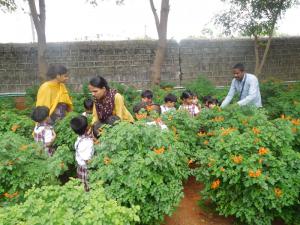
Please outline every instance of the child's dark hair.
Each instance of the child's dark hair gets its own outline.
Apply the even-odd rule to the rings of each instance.
[[[93,109],[93,105],[94,103],[92,99],[90,98],[86,98],[83,103],[85,109],[88,110],[92,110]]]
[[[99,138],[100,136],[100,131],[105,124],[99,121],[95,122],[92,126],[92,131],[93,135],[95,138]]]
[[[173,94],[170,93],[166,95],[164,99],[164,101],[165,103],[170,102],[175,102],[176,104],[177,100],[177,97]]]
[[[153,92],[150,90],[145,90],[141,93],[141,97],[144,98],[152,99],[153,97]]]
[[[68,71],[66,67],[62,65],[58,64],[59,65],[51,64],[49,67],[47,72],[46,75],[49,79],[55,79],[57,75],[59,75],[66,74]]]
[[[49,111],[50,111],[48,107],[44,106],[38,106],[34,108],[31,114],[32,121],[33,119],[34,121],[39,123],[44,121],[48,116],[49,118]]]
[[[103,122],[106,124],[113,125],[118,121],[120,121],[120,117],[114,115],[109,117]]]
[[[189,90],[184,91],[181,95],[181,100],[187,99],[194,96],[194,94]]]
[[[214,98],[211,98],[207,100],[207,105],[212,104],[219,105],[219,101],[218,100]]]
[[[146,109],[147,104],[148,105],[150,105],[145,102],[141,102],[137,104],[133,107],[133,112],[136,113],[140,113],[138,112],[142,109]]]
[[[75,117],[71,119],[70,124],[70,125],[72,129],[76,134],[81,135],[85,134],[86,131],[88,126],[88,122],[86,117],[81,115],[76,117]]]

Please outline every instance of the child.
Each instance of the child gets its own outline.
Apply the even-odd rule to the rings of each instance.
[[[45,106],[37,106],[33,111],[31,115],[31,118],[37,123],[35,127],[33,132],[34,140],[37,142],[42,142],[44,149],[48,156],[52,156],[55,150],[52,146],[53,143],[56,137],[56,136],[55,132],[53,128],[49,123],[50,119],[49,114],[49,108]]]
[[[182,104],[179,108],[180,109],[187,110],[192,117],[197,116],[199,114],[200,110],[197,105],[193,104],[193,96],[194,96],[192,92],[188,90],[186,91],[184,91],[181,96]]]
[[[164,104],[160,106],[161,110],[162,115],[163,114],[168,111],[171,110],[176,110],[175,105],[175,104],[177,101],[177,97],[174,95],[170,93],[165,96],[164,101],[165,103]]]
[[[92,131],[94,138],[98,139],[101,135],[101,131],[102,132],[104,128],[104,124],[105,126],[106,124],[112,126],[119,122],[120,121],[120,117],[116,116],[115,117],[114,115],[109,117],[103,122],[105,123],[103,123],[99,121],[95,122],[92,126]]]
[[[93,100],[89,98],[88,98],[84,100],[83,105],[84,103],[85,112],[82,113],[83,116],[88,117],[90,115],[92,115],[93,108],[93,104],[94,104]]]
[[[84,185],[84,187],[85,191],[89,191],[88,180],[88,170],[87,166],[88,162],[92,157],[94,153],[93,142],[93,138],[87,134],[88,128],[88,122],[86,117],[81,115],[72,119],[70,122],[71,127],[75,133],[79,135],[75,143],[76,156],[75,156],[77,164],[77,177],[81,180]]]
[[[142,102],[144,102],[148,104],[152,104],[153,98],[153,92],[150,90],[146,90],[141,93]]]
[[[218,100],[210,96],[204,96],[203,99],[203,103],[206,108],[211,109],[213,108],[219,104]]]

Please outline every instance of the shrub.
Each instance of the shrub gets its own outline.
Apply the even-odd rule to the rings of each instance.
[[[111,198],[117,199],[123,205],[128,206],[137,205],[141,206],[141,210],[139,214],[142,224],[156,224],[162,221],[165,214],[171,215],[183,195],[183,191],[182,179],[187,178],[187,159],[183,153],[184,145],[176,141],[172,133],[167,131],[162,131],[158,128],[154,126],[147,126],[142,123],[131,124],[127,123],[120,123],[108,131],[104,130],[103,136],[100,141],[100,145],[95,148],[97,155],[92,161],[91,182],[100,179],[104,181],[104,186],[107,194]]]
[[[76,180],[72,180],[63,186],[46,186],[39,188],[34,187],[27,192],[25,196],[25,202],[19,205],[12,206],[10,207],[0,208],[0,219],[3,225],[20,224],[76,224],[80,225],[89,224],[102,224],[113,225],[134,224],[140,220],[137,215],[138,207],[126,208],[118,205],[116,201],[108,200],[105,196],[104,190],[100,182],[97,182],[91,185],[91,190],[87,193],[83,190],[82,185]]]

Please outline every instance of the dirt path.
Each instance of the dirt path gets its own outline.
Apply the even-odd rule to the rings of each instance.
[[[234,218],[227,218],[205,211],[198,206],[198,201],[200,198],[199,193],[203,186],[202,184],[196,182],[195,177],[190,177],[184,185],[184,197],[181,202],[179,206],[172,216],[170,217],[167,216],[163,225],[234,225]],[[283,221],[277,220],[272,223],[272,225],[284,225]]]
[[[203,211],[198,205],[198,200],[200,199],[199,192],[203,186],[195,181],[195,177],[190,177],[184,186],[184,197],[181,202],[177,209],[171,217],[166,217],[164,225],[233,225],[233,218],[228,218],[223,217],[207,212]]]

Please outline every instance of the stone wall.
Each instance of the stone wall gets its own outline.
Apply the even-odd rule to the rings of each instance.
[[[66,65],[70,71],[71,77],[69,84],[76,89],[80,89],[82,84],[88,81],[93,75],[102,75],[110,81],[120,82],[133,85],[137,87],[144,87],[149,84],[150,68],[154,58],[154,53],[156,46],[156,42],[152,41],[119,41],[115,42],[110,41],[106,42],[48,43],[47,59],[49,63],[60,63]],[[189,81],[194,79],[199,75],[205,76],[218,85],[228,85],[232,79],[231,68],[235,63],[240,62],[244,63],[249,72],[253,72],[255,63],[253,43],[250,39],[235,39],[231,40],[183,40],[179,44],[174,41],[169,41],[167,53],[167,57],[162,69],[162,80],[175,83],[178,85],[185,81]],[[5,93],[24,92],[26,88],[39,83],[36,72],[36,59],[37,51],[36,45],[30,44],[0,44],[0,93]],[[262,74],[261,80],[271,76],[279,78],[286,81],[293,80],[300,80],[300,37],[292,38],[278,38],[273,40],[268,58]]]

